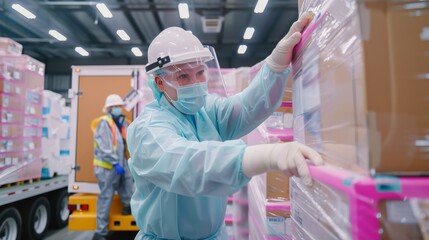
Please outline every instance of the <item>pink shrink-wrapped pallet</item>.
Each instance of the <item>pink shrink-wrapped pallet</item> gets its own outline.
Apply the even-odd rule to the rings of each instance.
[[[267,183],[265,174],[253,177],[251,181],[248,185],[249,219],[249,238],[247,239],[254,240],[266,239],[273,240],[288,240],[292,239],[292,230],[290,212],[290,202],[285,200],[273,199],[267,198]]]
[[[23,47],[22,45],[18,43],[11,39],[7,38],[0,37],[0,55],[17,55],[17,56],[21,55]]]
[[[310,166],[310,171],[314,181],[311,187],[305,185],[297,178],[292,178],[291,182],[292,228],[294,239],[343,239],[363,240],[370,239],[374,240],[381,239],[422,239],[429,231],[429,223],[428,218],[424,218],[429,212],[429,177],[381,177],[373,178],[330,166],[316,167]]]
[[[10,55],[0,55],[0,97],[0,111],[2,115],[0,123],[0,140],[1,144],[0,151],[0,185],[37,178],[41,177],[42,107],[42,93],[44,86],[44,64],[26,55],[18,55],[14,56]]]
[[[429,54],[429,6],[426,1],[409,0],[405,1],[373,0],[304,0],[301,11],[311,11],[315,13],[314,21],[303,31],[301,42],[294,48],[293,69],[294,137],[322,153],[325,160],[357,172],[408,175],[429,175],[429,139],[428,135],[429,123]]]
[[[288,201],[276,199],[267,199],[267,183],[265,174],[257,176],[253,177],[251,181],[248,185],[249,217],[249,239],[254,240],[264,239],[277,240],[281,239],[286,240],[292,239],[292,231],[290,213],[290,202]]]

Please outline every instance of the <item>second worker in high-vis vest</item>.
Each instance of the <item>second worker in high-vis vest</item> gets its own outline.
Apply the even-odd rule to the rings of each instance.
[[[92,120],[91,127],[94,133],[94,157],[93,161],[94,167],[94,172],[97,179],[100,190],[97,201],[96,219],[97,225],[96,231],[93,237],[94,240],[105,239],[108,233],[107,227],[109,220],[109,215],[113,194],[117,191],[121,199],[123,206],[122,214],[127,215],[131,214],[130,201],[133,191],[133,181],[127,164],[128,154],[126,144],[126,132],[129,122],[122,113],[124,103],[121,97],[116,94],[111,94],[106,99],[103,111],[107,114],[98,118]]]

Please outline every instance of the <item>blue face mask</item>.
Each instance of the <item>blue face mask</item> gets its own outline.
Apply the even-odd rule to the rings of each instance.
[[[190,85],[182,86],[174,86],[167,82],[169,81],[164,81],[172,88],[176,89],[177,93],[177,101],[172,100],[170,96],[166,95],[169,98],[176,109],[185,114],[194,114],[198,112],[205,104],[205,99],[208,94],[208,87],[207,82],[204,82]]]
[[[116,117],[121,115],[122,111],[122,107],[113,107],[110,112],[112,115],[112,116]]]

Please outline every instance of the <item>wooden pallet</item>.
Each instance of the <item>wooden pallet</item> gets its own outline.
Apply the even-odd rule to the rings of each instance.
[[[9,187],[19,186],[31,183],[38,182],[42,179],[38,178],[33,178],[31,179],[23,180],[14,182],[1,185],[0,184],[0,189],[11,188]]]

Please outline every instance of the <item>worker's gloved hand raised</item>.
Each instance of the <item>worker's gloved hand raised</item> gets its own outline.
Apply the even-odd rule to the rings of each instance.
[[[117,163],[113,165],[114,169],[115,169],[117,174],[120,176],[124,174],[125,172],[124,168],[118,163]]]
[[[264,144],[252,146],[248,146],[245,151],[242,164],[244,173],[249,177],[261,174],[273,170],[278,170],[289,176],[298,176],[302,178],[303,182],[307,185],[311,185],[311,177],[308,168],[306,159],[311,160],[316,165],[322,165],[323,163],[322,157],[316,151],[305,145],[295,142],[290,142],[286,143]]]
[[[277,45],[272,52],[266,59],[266,64],[272,71],[277,72],[282,72],[288,67],[290,63],[292,58],[292,54],[294,46],[299,42],[301,37],[301,33],[308,24],[313,20],[314,14],[310,12],[305,12],[307,13],[302,14],[300,18],[295,22],[294,22],[289,31],[284,38],[280,40]]]

